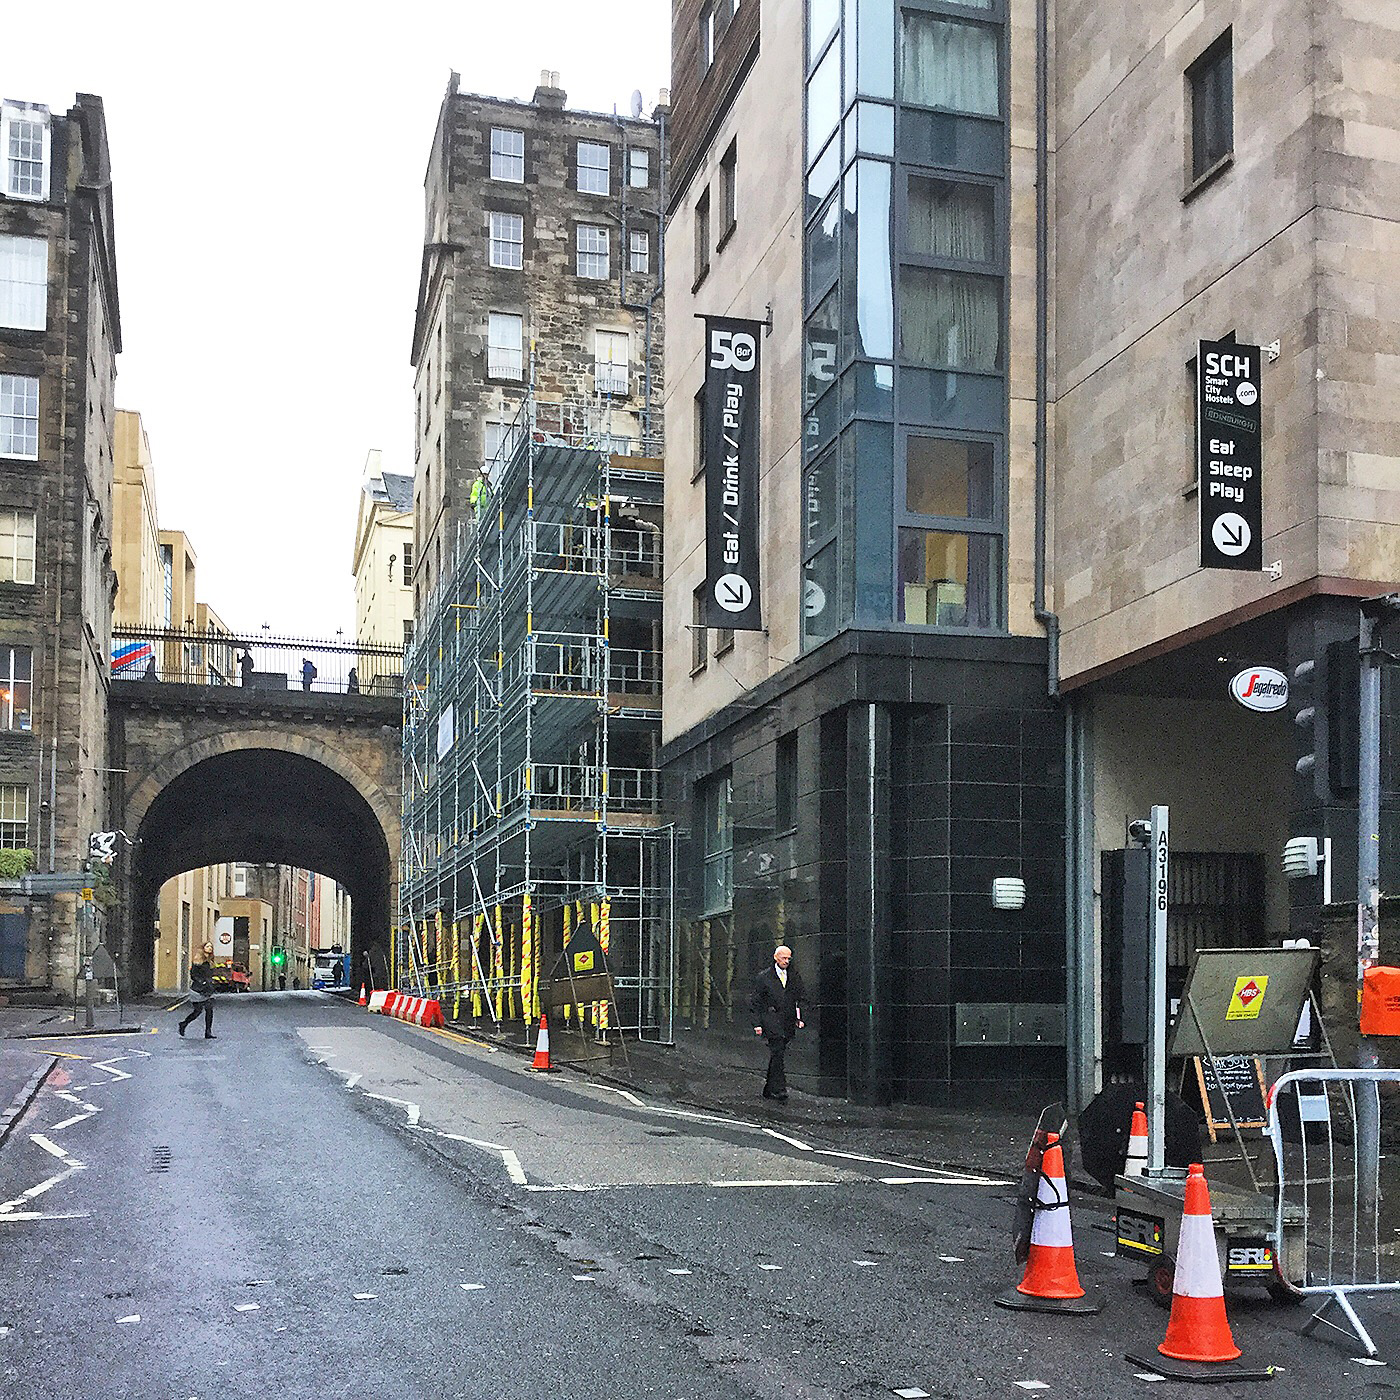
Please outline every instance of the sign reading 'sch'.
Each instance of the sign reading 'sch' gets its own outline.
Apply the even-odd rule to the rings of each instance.
[[[1258,572],[1262,567],[1262,525],[1260,347],[1229,342],[1200,341],[1197,360],[1197,453],[1201,567]]]
[[[762,630],[759,579],[759,340],[762,322],[706,317],[705,322],[706,362],[702,442],[706,500],[706,582],[702,623],[707,627],[741,630]]]

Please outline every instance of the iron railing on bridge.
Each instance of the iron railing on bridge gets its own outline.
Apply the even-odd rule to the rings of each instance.
[[[392,697],[402,693],[403,648],[365,643],[275,636],[268,633],[239,634],[215,630],[113,628],[111,674],[114,681],[154,681],[214,686],[234,686],[271,691],[303,690],[336,693],[356,693]]]

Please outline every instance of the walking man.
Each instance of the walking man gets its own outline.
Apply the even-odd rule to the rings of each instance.
[[[213,947],[206,943],[202,949],[203,960],[199,963],[192,965],[190,983],[191,988],[189,996],[192,1008],[189,1014],[178,1026],[179,1033],[183,1038],[187,1028],[199,1015],[202,1009],[205,1020],[205,1038],[216,1038],[212,1031],[214,986]]]
[[[785,1076],[785,1052],[797,1031],[803,1027],[801,1004],[805,997],[800,975],[791,967],[792,951],[787,946],[781,945],[774,949],[773,963],[756,977],[750,1002],[755,1034],[763,1037],[768,1044],[769,1060],[763,1097],[782,1101],[788,1098]]]

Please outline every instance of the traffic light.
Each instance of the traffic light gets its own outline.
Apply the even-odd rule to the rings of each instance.
[[[1360,664],[1356,640],[1333,641],[1321,651],[1321,660],[1306,659],[1294,668],[1290,680],[1290,702],[1299,739],[1299,755],[1294,766],[1300,778],[1309,783],[1315,796],[1322,802],[1335,802],[1340,796],[1357,791]]]
[[[275,947],[271,950],[270,959],[271,965],[275,968],[281,968],[285,963],[285,953],[283,949],[279,947]]]

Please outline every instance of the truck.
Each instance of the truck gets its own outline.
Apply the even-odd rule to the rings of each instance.
[[[224,916],[216,919],[214,942],[214,983],[216,991],[229,992],[246,992],[250,990],[249,955],[250,949],[249,918]]]

